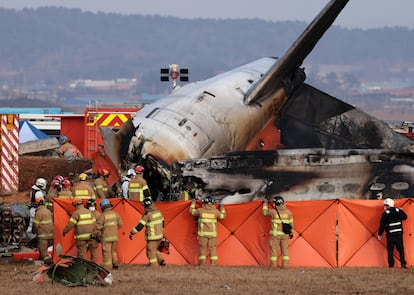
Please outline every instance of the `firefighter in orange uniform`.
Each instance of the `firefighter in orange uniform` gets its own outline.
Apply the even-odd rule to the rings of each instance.
[[[76,245],[78,252],[78,257],[85,259],[87,259],[87,254],[86,256],[89,240],[93,232],[95,221],[90,211],[84,207],[81,199],[75,199],[72,203],[75,208],[75,210],[66,226],[63,230],[63,237],[75,226],[75,232],[74,237],[76,241]]]
[[[206,265],[207,255],[207,248],[209,249],[210,255],[210,264],[214,266],[218,263],[218,258],[216,250],[217,244],[217,221],[226,218],[226,213],[223,203],[220,204],[220,212],[216,207],[211,196],[207,196],[203,198],[203,204],[201,208],[196,209],[196,201],[194,198],[190,206],[190,214],[194,216],[198,217],[198,237],[200,254],[199,255],[199,265]]]
[[[146,246],[146,254],[149,261],[149,266],[165,266],[165,261],[158,249],[161,241],[163,239],[164,219],[163,215],[158,209],[153,202],[151,198],[148,197],[143,199],[143,206],[145,210],[145,214],[144,214],[139,222],[136,227],[132,228],[129,235],[129,239],[132,240],[133,236],[144,228],[145,225],[146,229],[145,234]]]
[[[274,208],[268,208],[268,200],[265,198],[262,209],[263,215],[271,218],[271,226],[270,235],[271,235],[269,243],[270,247],[270,267],[277,267],[278,250],[280,246],[281,252],[282,264],[282,268],[287,268],[289,263],[289,253],[288,249],[289,245],[289,239],[293,237],[293,217],[291,212],[287,208],[284,201],[283,197],[279,196],[273,197]],[[284,230],[282,222],[283,223],[291,225],[288,229]],[[289,231],[286,233],[283,231]]]
[[[139,165],[135,168],[136,175],[132,175],[130,179],[128,187],[128,191],[129,199],[132,200],[138,200],[142,202],[145,198],[150,197],[151,194],[146,181],[143,177],[144,167]]]
[[[78,177],[79,181],[74,184],[72,188],[73,197],[79,199],[85,199],[87,200],[91,198],[96,198],[93,188],[86,182],[87,177],[87,173],[80,173]]]
[[[44,205],[44,197],[39,197],[35,201],[37,206],[33,223],[33,233],[37,235],[37,240],[38,246],[40,253],[40,257],[46,265],[50,265],[52,262],[52,258],[48,252],[48,247],[52,246],[54,238],[53,225],[53,216],[50,210],[47,209]]]
[[[99,240],[96,237],[92,236],[88,244],[88,248],[90,252],[90,256],[92,261],[96,263],[97,263],[98,253]],[[100,212],[96,210],[96,200],[94,199],[89,199],[87,202],[86,208],[90,211],[92,215],[95,222],[94,223],[94,228],[93,232],[95,231],[96,223],[96,222],[101,214]]]
[[[114,196],[111,189],[108,184],[107,180],[110,174],[109,170],[105,168],[102,168],[98,170],[98,177],[95,179],[94,184],[94,189],[96,197],[101,199],[105,198],[109,198]]]
[[[109,200],[105,198],[101,200],[100,205],[102,210],[102,214],[98,218],[93,236],[101,241],[102,247],[102,253],[104,265],[107,269],[118,269],[118,258],[117,254],[118,238],[118,229],[122,226],[122,222],[121,218],[117,212],[111,210],[112,206]]]

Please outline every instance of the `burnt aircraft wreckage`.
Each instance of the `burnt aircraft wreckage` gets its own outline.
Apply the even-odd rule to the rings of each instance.
[[[162,193],[166,196],[175,194],[186,184],[197,186],[201,195],[210,194],[229,203],[243,202],[275,194],[283,194],[287,200],[348,198],[379,198],[381,193],[398,197],[413,195],[412,180],[414,173],[414,157],[410,150],[413,140],[393,131],[383,122],[344,102],[306,84],[302,63],[348,2],[344,0],[331,0],[280,59],[263,58],[206,80],[187,84],[169,95],[145,106],[116,133],[110,129],[100,129],[106,149],[116,166],[125,171],[133,165],[138,163],[147,167],[145,176],[155,197]],[[277,128],[281,148],[271,150],[261,135],[268,125]],[[248,151],[251,145],[257,146],[256,151]]]

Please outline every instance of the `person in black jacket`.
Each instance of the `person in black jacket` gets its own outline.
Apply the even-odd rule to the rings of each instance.
[[[395,247],[399,253],[401,266],[402,268],[406,268],[406,263],[404,254],[403,237],[403,230],[402,221],[407,219],[406,213],[400,208],[394,208],[394,200],[390,198],[386,198],[384,201],[384,211],[382,215],[378,232],[378,240],[381,240],[381,237],[384,231],[386,232],[387,238],[388,264],[390,268],[394,267],[394,262],[393,251]]]

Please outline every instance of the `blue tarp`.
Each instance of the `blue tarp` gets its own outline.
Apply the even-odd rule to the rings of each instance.
[[[23,143],[29,141],[51,138],[49,136],[35,127],[30,122],[26,120],[23,120],[19,122],[19,143]]]

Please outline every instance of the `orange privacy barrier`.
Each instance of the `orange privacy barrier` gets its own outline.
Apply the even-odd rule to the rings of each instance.
[[[287,202],[287,207],[291,210],[294,217],[295,233],[290,242],[290,266],[318,267],[387,266],[386,234],[381,241],[377,241],[377,232],[383,208],[383,200],[350,200],[340,199],[333,200],[297,201]],[[262,216],[262,200],[242,204],[226,205],[227,217],[218,223],[218,247],[219,265],[245,265],[250,266],[269,265],[269,241],[270,219]],[[197,230],[194,217],[189,214],[190,201],[177,201],[156,204],[165,217],[165,236],[170,242],[170,254],[164,256],[167,263],[176,265],[197,264],[198,253]],[[123,226],[119,231],[118,257],[121,264],[148,264],[145,252],[144,230],[135,235],[132,241],[128,238],[130,230],[137,225],[144,211],[140,202],[121,199],[110,199],[114,210],[122,216]],[[63,238],[62,232],[70,217],[73,207],[69,199],[54,199],[55,246],[60,242],[63,254],[76,255],[76,249],[72,231]],[[395,201],[396,206],[404,209],[408,216],[408,220],[404,222],[404,242],[407,266],[412,268],[414,261],[414,247],[413,226],[411,220],[414,216],[413,199],[401,199]],[[395,251],[396,265],[399,265],[399,256]]]

